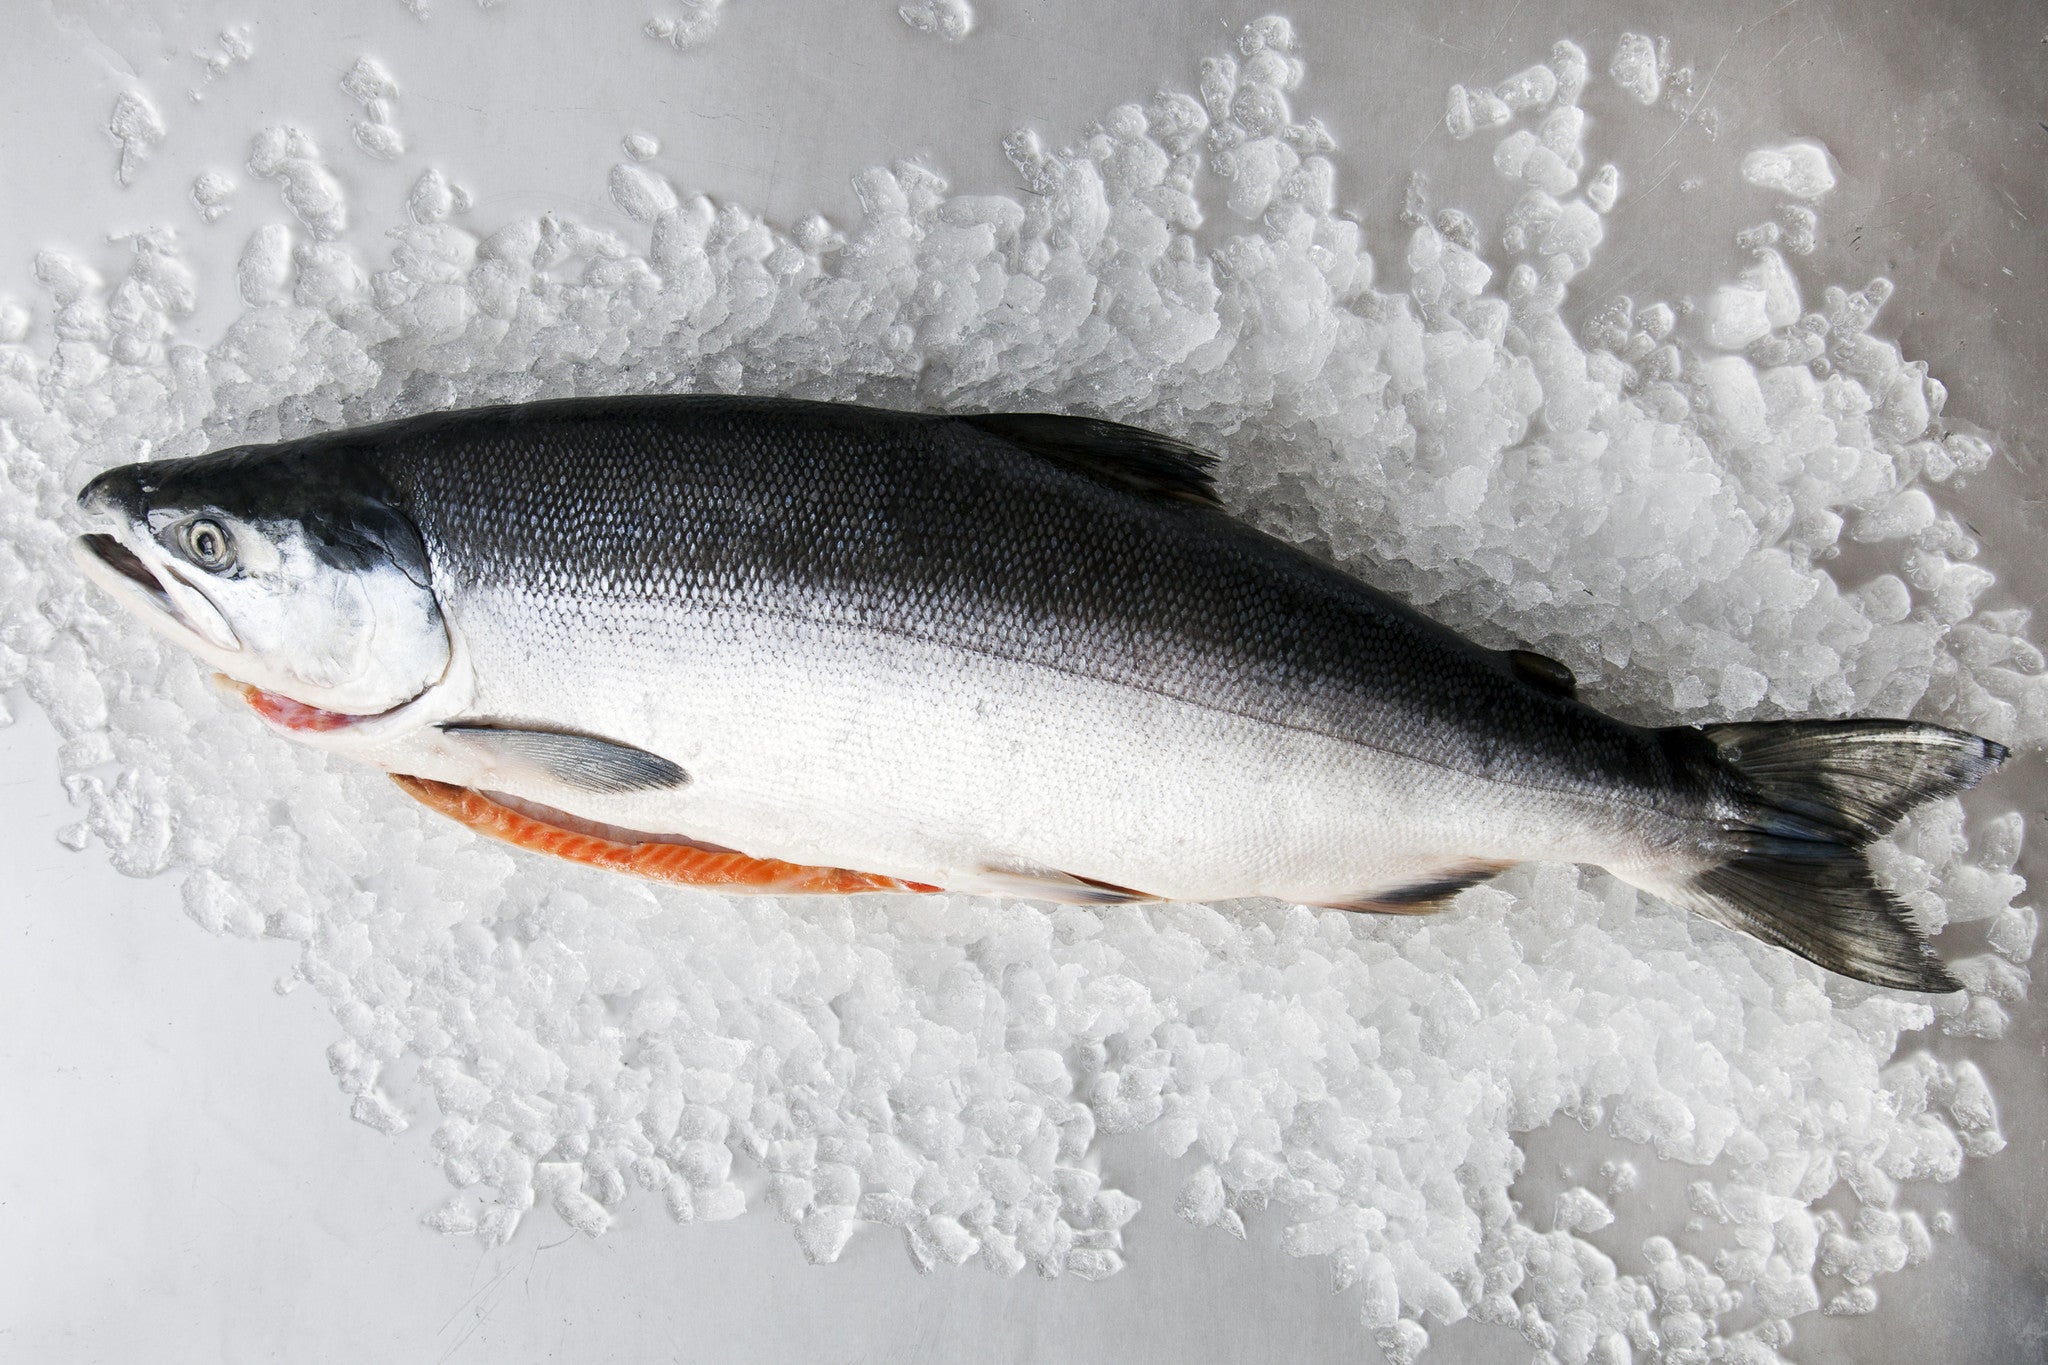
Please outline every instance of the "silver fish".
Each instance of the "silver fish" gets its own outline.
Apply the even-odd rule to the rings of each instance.
[[[1082,903],[1263,897],[1356,910],[1420,913],[1523,860],[1578,861],[1849,976],[1913,991],[1957,989],[1901,903],[1874,883],[1863,850],[1918,804],[1972,786],[2006,757],[2002,745],[1937,726],[1877,719],[1638,728],[1577,701],[1569,671],[1540,655],[1485,650],[1221,510],[1206,454],[1155,434],[1090,418],[1033,414],[936,416],[777,399],[670,396],[562,401],[459,412],[109,471],[79,494],[98,530],[76,542],[85,570],[145,620],[231,678],[280,732],[393,773],[411,794],[479,829],[550,853],[684,883],[785,892],[948,889]]]

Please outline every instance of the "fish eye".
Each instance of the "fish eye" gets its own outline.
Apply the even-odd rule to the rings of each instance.
[[[218,573],[232,566],[235,560],[233,542],[226,528],[211,519],[200,518],[187,523],[180,531],[180,545],[187,558],[199,567],[209,572]]]

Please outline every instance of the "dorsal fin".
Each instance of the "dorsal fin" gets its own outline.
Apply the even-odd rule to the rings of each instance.
[[[1217,457],[1185,443],[1132,426],[1089,417],[1042,413],[970,414],[954,419],[1098,481],[1133,492],[1211,507],[1221,507],[1212,473]]]
[[[1572,671],[1562,662],[1530,650],[1518,649],[1505,652],[1515,677],[1537,689],[1558,697],[1569,699],[1576,697],[1576,679]]]

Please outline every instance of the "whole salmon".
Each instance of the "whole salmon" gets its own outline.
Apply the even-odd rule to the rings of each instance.
[[[262,715],[293,738],[387,769],[420,799],[491,834],[582,861],[737,891],[959,890],[1085,903],[1266,897],[1347,909],[1420,912],[1524,860],[1579,861],[1859,979],[1921,992],[1956,989],[1902,905],[1874,884],[1862,849],[1922,802],[1969,787],[2005,758],[2002,745],[1936,726],[1878,719],[1638,728],[1580,703],[1564,667],[1531,653],[1487,651],[1221,510],[1204,453],[1127,425],[1045,413],[944,417],[775,398],[669,396],[570,400],[450,413],[106,472],[79,495],[100,529],[78,541],[81,563],[129,608],[237,682]]]

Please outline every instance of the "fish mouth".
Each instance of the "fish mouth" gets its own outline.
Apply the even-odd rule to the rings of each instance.
[[[240,652],[241,642],[227,622],[203,594],[167,568],[163,571],[170,581],[149,566],[140,555],[113,535],[97,532],[79,535],[72,543],[73,557],[90,578],[177,642],[201,654]]]
[[[176,616],[176,609],[162,583],[133,552],[111,535],[91,532],[79,538],[83,549],[124,577],[138,584],[163,611]]]

